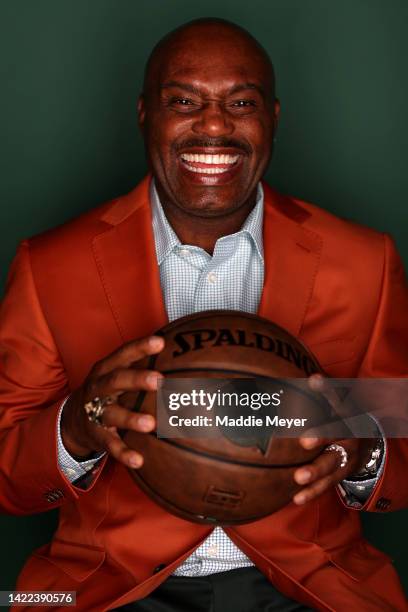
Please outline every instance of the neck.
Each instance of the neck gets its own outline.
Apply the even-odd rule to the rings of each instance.
[[[167,219],[182,244],[187,244],[200,247],[212,255],[216,243],[219,238],[228,235],[233,234],[239,231],[256,203],[256,190],[245,203],[238,208],[223,215],[222,214],[211,217],[201,216],[196,213],[184,210],[168,199],[160,185],[156,182],[156,186],[160,201]]]

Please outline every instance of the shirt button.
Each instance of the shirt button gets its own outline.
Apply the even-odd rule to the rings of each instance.
[[[67,475],[73,477],[75,477],[77,474],[76,470],[72,468],[66,468]]]
[[[218,553],[218,548],[216,545],[212,545],[207,548],[207,554],[212,557],[215,557]]]
[[[179,250],[179,252],[180,256],[184,257],[188,257],[190,255],[190,251],[187,249],[183,248]]]
[[[212,271],[207,276],[207,280],[211,283],[213,284],[214,283],[217,281],[217,277],[216,273]]]

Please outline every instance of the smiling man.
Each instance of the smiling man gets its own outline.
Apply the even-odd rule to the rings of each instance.
[[[309,444],[328,448],[312,463],[295,471],[295,478],[303,487],[290,504],[270,517],[250,524],[222,529],[190,523],[167,513],[136,487],[126,467],[140,468],[144,457],[126,446],[117,429],[151,432],[156,427],[152,417],[130,412],[119,401],[123,391],[154,390],[162,373],[133,367],[136,361],[163,349],[163,339],[150,335],[167,321],[200,310],[223,308],[256,312],[288,329],[310,345],[327,373],[336,377],[407,377],[408,292],[402,265],[390,237],[339,219],[317,207],[275,193],[261,180],[271,156],[279,112],[272,64],[262,47],[244,30],[223,20],[207,19],[186,24],[161,40],[151,54],[139,103],[139,118],[151,172],[133,191],[58,228],[22,243],[13,264],[0,315],[1,388],[0,489],[2,510],[16,514],[29,514],[60,507],[61,519],[53,541],[35,552],[22,570],[17,587],[22,590],[77,591],[77,610],[97,612],[114,609],[154,612],[254,612],[318,610],[407,610],[407,604],[391,561],[361,538],[359,510],[382,511],[404,507],[408,496],[400,481],[408,466],[407,441],[375,439],[363,440],[309,440]],[[326,394],[325,381],[316,377],[311,383]]]
[[[147,154],[155,176],[158,194],[166,216],[182,243],[197,245],[212,253],[215,242],[220,236],[231,234],[239,230],[255,204],[258,184],[271,158],[273,137],[278,121],[279,103],[275,96],[274,70],[268,56],[255,40],[238,28],[215,22],[211,27],[207,22],[172,33],[159,43],[151,56],[147,66],[143,92],[139,104],[139,116],[145,138]],[[197,217],[200,217],[200,231],[196,231]],[[207,42],[203,50],[203,36]]]

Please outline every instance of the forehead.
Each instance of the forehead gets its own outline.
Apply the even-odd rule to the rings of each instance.
[[[158,66],[156,82],[160,87],[168,81],[178,81],[187,82],[197,87],[210,90],[226,90],[242,83],[253,83],[266,90],[272,87],[272,78],[271,69],[266,59],[253,42],[241,36],[218,36],[214,33],[208,33],[204,37],[198,32],[174,41],[163,50]]]

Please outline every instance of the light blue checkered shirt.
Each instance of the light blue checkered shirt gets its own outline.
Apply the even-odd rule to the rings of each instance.
[[[229,309],[253,313],[257,311],[263,286],[264,272],[262,231],[263,207],[263,190],[259,185],[256,204],[239,232],[231,235],[221,237],[216,243],[212,257],[200,247],[189,245],[182,245],[166,218],[154,187],[151,191],[153,230],[155,239],[157,260],[159,265],[161,285],[167,312],[170,321],[192,313],[213,309]]]
[[[193,245],[182,245],[166,218],[152,181],[151,193],[152,217],[157,259],[159,265],[161,286],[168,316],[170,321],[192,313],[212,309],[228,309],[256,313],[262,292],[264,276],[263,241],[262,237],[263,219],[263,190],[260,183],[258,187],[256,204],[240,230],[234,234],[221,237],[216,243],[212,257],[203,249]],[[203,543],[173,573],[180,576],[200,576],[253,565],[249,558],[231,541],[222,528],[216,527]],[[98,459],[77,463],[64,448],[58,428],[59,465],[71,482],[83,475]],[[367,497],[375,480],[365,485],[350,486],[362,497]]]

